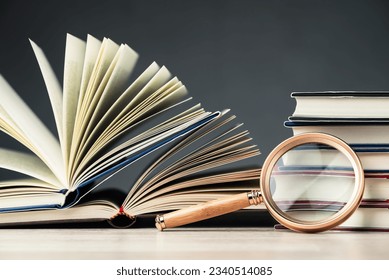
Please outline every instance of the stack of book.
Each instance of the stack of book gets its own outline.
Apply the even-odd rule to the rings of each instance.
[[[285,122],[285,126],[292,129],[294,135],[310,132],[320,132],[333,135],[347,142],[356,152],[360,158],[365,172],[365,190],[362,202],[356,212],[339,227],[343,229],[366,230],[389,230],[389,117],[389,92],[376,92],[332,91],[330,92],[295,92],[290,95],[296,100],[296,107],[292,116]]]

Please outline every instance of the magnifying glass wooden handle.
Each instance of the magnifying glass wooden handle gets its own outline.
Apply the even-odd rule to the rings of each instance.
[[[163,215],[157,215],[155,222],[155,226],[161,231],[167,228],[172,228],[207,219],[211,218],[242,209],[251,205],[259,205],[262,201],[262,197],[259,190],[254,190],[249,192],[230,196],[220,199],[211,201],[179,210]]]

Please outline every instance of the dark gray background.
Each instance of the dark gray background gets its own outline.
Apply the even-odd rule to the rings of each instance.
[[[85,39],[88,32],[100,39],[105,36],[119,43],[126,43],[135,49],[141,56],[140,64],[142,69],[155,60],[161,65],[165,65],[186,84],[192,96],[210,110],[229,108],[244,122],[262,151],[261,161],[276,144],[291,135],[291,131],[283,127],[283,122],[293,112],[295,104],[288,94],[293,91],[318,90],[389,90],[389,1],[250,1],[246,0],[234,1],[151,1],[9,1],[1,0],[0,8],[0,72],[46,123],[52,127],[53,123],[45,86],[27,38],[33,39],[44,50],[61,81],[66,32]],[[1,137],[2,146],[11,145],[9,139]]]

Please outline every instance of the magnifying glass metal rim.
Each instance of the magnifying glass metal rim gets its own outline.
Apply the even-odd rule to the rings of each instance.
[[[357,155],[347,143],[336,137],[328,134],[320,133],[304,133],[289,138],[281,143],[269,154],[264,163],[261,174],[260,183],[261,191],[263,200],[269,212],[278,222],[292,230],[303,232],[318,232],[327,230],[335,227],[343,222],[353,214],[361,202],[364,191],[364,173],[362,165]],[[293,218],[284,213],[277,205],[271,196],[270,183],[273,169],[280,158],[288,151],[298,146],[309,143],[317,143],[331,146],[345,155],[350,162],[354,171],[355,177],[355,186],[350,199],[339,212],[323,220],[317,221],[304,221]]]

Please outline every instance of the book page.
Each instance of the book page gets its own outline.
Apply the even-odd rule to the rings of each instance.
[[[145,115],[143,119],[147,119],[147,115],[151,115],[155,111],[149,110],[157,103],[160,111],[172,104],[179,103],[180,99],[187,94],[186,88],[175,78],[169,81],[171,74],[165,67],[161,67],[155,74],[144,86],[140,91],[133,95],[130,89],[132,86],[125,92],[126,96],[119,100],[122,102],[126,99],[128,99],[123,109],[119,112],[115,112],[118,108],[108,111],[113,114],[104,116],[110,119],[111,121],[105,129],[99,135],[98,139],[89,139],[90,141],[94,140],[94,143],[90,150],[91,151],[101,149],[105,144],[114,139],[124,131],[128,127],[135,123],[135,121],[140,121],[143,113]],[[156,70],[156,65],[148,68],[152,71]],[[166,97],[162,102],[159,98],[164,95]],[[127,98],[133,96],[131,100]],[[170,103],[166,101],[170,99]],[[99,126],[96,130],[100,129]],[[117,103],[113,105],[118,105]]]
[[[83,98],[82,103],[77,113],[74,130],[69,161],[69,164],[71,168],[70,173],[76,167],[77,163],[75,161],[76,157],[79,152],[80,145],[87,126],[90,119],[88,117],[88,111],[96,109],[91,107],[91,103],[93,99],[96,92],[103,81],[103,79],[117,52],[119,48],[119,46],[111,40],[104,38],[103,42],[99,51],[99,53],[86,90]]]
[[[23,138],[28,142],[30,146],[34,148],[33,152],[42,159],[62,184],[64,186],[66,185],[64,164],[61,149],[58,141],[41,121],[17,94],[0,74],[0,106],[3,108],[0,111],[0,118],[4,121],[11,118],[12,122],[10,125],[16,125],[18,132],[23,134]],[[1,115],[2,112],[7,112],[6,116]]]
[[[17,213],[21,213],[25,214],[31,212],[41,212],[39,211],[31,211],[29,210],[56,209],[64,204],[66,196],[66,190],[54,186],[48,183],[35,178],[30,177],[28,178],[4,181],[0,182],[0,224],[4,224],[4,219],[8,214]]]
[[[42,49],[31,40],[30,42],[41,70],[42,75],[44,79],[50,100],[55,119],[57,129],[59,137],[60,143],[63,143],[63,102],[62,89],[55,74],[48,61]]]
[[[36,150],[34,146],[32,146],[28,139],[26,139],[24,134],[23,133],[19,128],[13,121],[9,116],[5,110],[0,105],[0,130],[13,138],[32,151],[33,153],[38,154],[39,152],[40,151]]]
[[[155,150],[173,141],[186,135],[214,119],[219,117],[220,112],[216,112],[214,113],[204,113],[189,119],[182,118],[176,121],[175,125],[168,129],[162,129],[163,132],[154,134],[146,140],[138,142],[133,145],[129,145],[130,140],[111,150],[94,163],[89,165],[85,170],[78,170],[83,173],[75,175],[76,181],[71,184],[78,187],[81,184],[86,184],[86,180],[94,180],[102,176],[109,175],[107,169],[117,170],[145,156]],[[168,128],[171,124],[167,121],[164,126]]]
[[[173,78],[173,79],[160,88],[157,92],[149,96],[148,102],[145,100],[146,105],[142,106],[135,111],[131,111],[121,119],[111,122],[105,130],[97,135],[96,132],[104,129],[96,126],[91,136],[86,144],[88,148],[88,152],[84,154],[82,162],[86,162],[91,157],[109,143],[122,134],[125,130],[129,129],[135,125],[139,124],[145,120],[150,116],[155,114],[157,112],[163,112],[164,108],[169,108],[171,104],[179,104],[181,100],[185,97],[187,93],[186,89],[177,78]],[[105,117],[117,118],[113,115]],[[93,134],[96,134],[96,138],[92,138]],[[135,136],[134,140],[140,136]],[[150,131],[155,131],[157,130],[151,129]]]
[[[135,184],[132,188],[124,202],[125,208],[128,210],[142,205],[152,199],[171,193],[193,192],[204,184],[204,192],[213,191],[225,191],[222,185],[216,188],[212,188],[211,184],[216,184],[232,182],[244,180],[255,180],[258,182],[260,172],[256,169],[251,170],[250,172],[246,170],[229,173],[224,167],[236,162],[259,155],[259,151],[256,146],[249,143],[251,139],[248,135],[248,131],[235,131],[241,125],[227,126],[227,124],[233,120],[235,116],[231,116],[223,120],[215,121],[210,123],[203,128],[190,135],[185,139],[176,145],[148,168]],[[205,172],[209,172],[218,168],[216,174],[202,174]],[[224,126],[228,130],[223,130]],[[234,189],[229,187],[230,191]]]
[[[190,191],[184,189],[196,186],[202,181],[197,182],[194,184],[189,183],[190,180],[182,182],[179,184],[174,184],[175,180],[181,180],[184,178],[189,178],[194,175],[204,171],[208,171],[221,166],[232,163],[251,157],[258,155],[258,152],[254,150],[249,151],[254,147],[240,148],[230,153],[221,153],[205,158],[187,166],[183,166],[177,168],[177,173],[174,168],[170,171],[171,173],[157,179],[157,183],[151,184],[146,184],[140,189],[137,192],[131,199],[128,207],[135,205],[141,204],[146,200],[159,196],[166,193],[170,193],[174,191]],[[207,183],[210,184],[223,183],[218,181],[216,176]],[[259,183],[259,176],[255,178]],[[208,190],[212,187],[209,186],[205,188]],[[217,175],[219,176],[223,175],[222,173]],[[231,180],[237,180],[235,177]],[[241,174],[237,173],[238,177]]]
[[[108,80],[99,99],[95,101],[97,102],[96,109],[92,113],[91,121],[89,125],[88,129],[93,128],[95,124],[99,121],[104,114],[119,98],[125,91],[125,87],[128,82],[129,78],[132,73],[138,58],[138,54],[127,45],[122,45],[119,50],[117,54],[117,59],[115,64],[111,65],[112,69],[107,71],[107,73],[113,72],[111,74],[104,78]]]
[[[68,160],[70,153],[71,144],[78,103],[83,69],[86,45],[85,42],[69,34],[67,34],[65,55],[63,85],[63,125],[64,141],[62,146],[62,150],[65,161],[65,167],[68,167]]]
[[[124,209],[126,213],[136,216],[147,213],[155,213],[176,210],[206,202],[211,200],[220,199],[231,195],[243,193],[250,191],[254,189],[259,189],[259,183],[260,169],[249,169],[243,171],[224,173],[224,174],[204,176],[194,179],[186,180],[186,181],[171,185],[156,192],[152,192],[135,203],[131,205],[125,205]]]
[[[94,204],[78,205],[70,208],[58,210],[59,209],[43,209],[39,211],[13,212],[0,214],[1,225],[14,225],[43,224],[48,222],[51,224],[67,222],[71,221],[74,222],[88,222],[108,220],[118,212],[118,210],[116,206],[105,201],[98,201]]]
[[[114,120],[131,101],[134,97],[150,80],[158,71],[161,68],[154,62],[140,75],[114,103],[94,127],[88,138],[88,142],[91,139],[98,139],[95,143],[100,142],[103,131],[107,129],[112,124]],[[91,150],[96,146],[91,147]],[[101,145],[95,145],[99,147]]]
[[[143,132],[138,134],[125,142],[125,143],[118,145],[114,148],[100,156],[98,160],[92,163],[87,162],[96,155],[101,149],[105,143],[114,138],[113,135],[107,137],[112,137],[103,142],[96,141],[96,145],[92,146],[87,155],[82,160],[75,174],[76,177],[85,170],[91,169],[92,165],[97,165],[98,163],[105,162],[102,166],[123,156],[118,151],[129,150],[132,145],[134,150],[135,145],[139,146],[142,150],[142,145],[145,146],[149,145],[148,141],[154,137],[159,142],[167,132],[174,134],[184,129],[192,123],[204,118],[208,115],[202,110],[198,110],[194,112],[188,110],[178,116],[171,118]],[[128,126],[128,130],[140,124],[144,121],[147,121],[147,117],[132,124],[132,126]],[[179,98],[181,94],[186,94],[186,91],[180,88],[177,91]],[[151,115],[151,116],[155,116],[163,111],[162,109]],[[168,109],[173,108],[176,104],[174,101],[174,105],[166,107]]]
[[[77,103],[77,112],[79,112],[83,101],[84,100],[84,96],[94,68],[96,64],[99,52],[102,44],[99,40],[88,34],[87,39],[85,55],[83,68],[82,73],[82,77],[79,95],[79,99]]]
[[[110,118],[108,123],[112,123],[115,118],[120,114],[135,97],[138,93],[139,94],[149,81],[157,74],[161,67],[155,62],[153,62],[124,92],[115,102],[107,112],[103,119]]]
[[[2,168],[18,172],[41,180],[55,186],[59,189],[63,189],[64,187],[54,175],[44,162],[36,156],[32,154],[28,154],[11,150],[0,148],[0,168]]]
[[[77,146],[72,142],[76,142],[78,137],[77,130],[74,129],[77,125],[75,124],[81,121],[76,117],[81,115],[81,108],[84,101],[84,97],[90,80],[93,72],[93,70],[96,66],[97,60],[100,50],[102,43],[91,35],[88,35],[87,38],[86,48],[82,73],[82,77],[81,81],[80,90],[78,98],[77,106],[73,128],[72,139],[71,141],[69,154],[67,160],[67,176],[69,181],[71,176],[72,165],[74,161],[75,147]]]
[[[119,119],[121,119],[144,100],[153,93],[156,92],[161,89],[161,87],[165,85],[169,80],[172,76],[168,69],[164,66],[162,66],[159,70],[144,87],[143,87],[141,91],[136,94],[133,98],[116,118],[116,119],[111,123],[116,124]]]
[[[136,105],[135,100],[141,101],[146,99],[147,96],[161,88],[169,79],[171,75],[169,71],[163,66],[152,78],[130,102],[122,111],[120,115],[116,116],[113,120],[105,130],[110,132],[112,127],[118,126],[118,124],[123,116],[123,114]],[[84,154],[79,146],[79,150],[75,158],[73,169],[72,177],[76,176],[75,171],[84,168],[84,166],[79,166],[81,161],[86,162],[86,157],[85,152],[90,150],[89,147],[84,148]],[[101,140],[101,138],[108,138],[112,140],[115,137],[113,136],[118,134],[118,130],[120,133],[120,129],[116,129],[108,135],[104,132],[99,135],[99,140],[91,139],[90,142],[97,142],[101,143],[97,149],[101,149],[106,142]],[[129,121],[125,124],[129,125],[130,123]],[[82,131],[82,129],[79,130]]]
[[[9,195],[1,197],[0,202],[0,213],[4,212],[7,213],[16,211],[26,211],[40,209],[45,209],[49,208],[56,209],[64,204],[65,199],[65,195],[58,192],[56,193],[27,194],[23,195]],[[4,221],[1,219],[1,223]]]
[[[162,168],[160,167],[167,164],[166,162],[172,161],[174,157],[182,158],[176,154],[182,153],[182,151],[189,147],[197,141],[198,141],[210,134],[219,129],[230,122],[236,118],[233,115],[218,123],[206,126],[192,134],[191,136],[186,138],[181,141],[176,145],[167,151],[159,158],[150,165],[138,179],[134,184],[128,194],[124,204],[127,204],[129,200],[136,196],[135,193],[141,193],[150,186],[155,183],[158,179],[162,177],[164,173],[168,172],[168,168],[161,171],[157,171]],[[198,148],[191,151],[192,154],[204,147],[218,141],[226,135],[232,132],[241,126],[239,124],[229,129],[224,133],[219,134],[217,137],[213,137],[211,141],[208,141],[204,144]],[[229,110],[225,110],[221,112],[222,116],[229,112]],[[173,161],[172,165],[173,164],[177,164],[181,161]],[[150,177],[147,181],[145,180]],[[151,174],[155,174],[154,176]]]
[[[51,184],[40,180],[35,178],[29,177],[30,178],[15,179],[11,180],[3,181],[0,182],[0,189],[1,193],[17,193],[34,192],[35,190],[52,192],[58,192],[58,187],[54,186]]]
[[[126,45],[121,45],[100,86],[94,96],[89,108],[86,118],[89,119],[87,126],[80,145],[80,155],[84,154],[83,149],[88,149],[88,145],[84,145],[86,141],[91,138],[90,134],[99,122],[106,112],[124,92],[125,86],[128,81],[138,58],[138,54]]]

